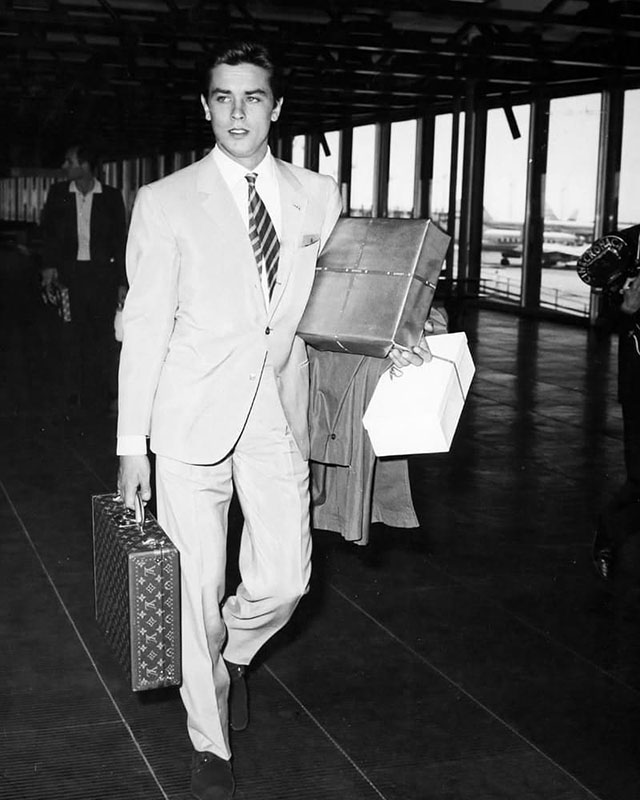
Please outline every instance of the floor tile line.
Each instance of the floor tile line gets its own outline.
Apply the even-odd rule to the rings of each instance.
[[[340,744],[328,731],[311,711],[302,701],[269,666],[265,663],[264,668],[267,672],[287,693],[338,751],[349,763],[378,796],[382,800],[389,800],[373,782],[369,777]]]
[[[615,674],[609,671],[563,642],[557,639],[525,618],[506,608],[498,601],[490,597],[469,583],[430,561],[432,568],[469,592],[482,598],[491,605],[545,639],[557,648],[570,654],[599,673],[640,698],[640,691]]]
[[[331,583],[329,587],[372,621],[405,649],[410,652],[500,723],[506,727],[520,739],[577,784],[595,800],[602,799],[585,786],[574,776],[506,721],[443,672],[354,601]],[[344,757],[382,799],[387,800],[371,780],[304,704],[266,664],[265,669],[285,690]],[[627,689],[637,694],[638,692],[616,676],[603,669],[569,647],[553,639],[535,626],[512,612],[504,609],[498,602],[489,600],[507,614],[535,632],[540,634],[555,645],[595,668],[602,674]],[[65,445],[85,468],[98,479],[103,486],[109,488],[103,478],[97,474],[90,464],[68,440]],[[481,592],[469,586],[461,579],[432,564],[436,570],[469,591],[486,598]]]
[[[488,714],[565,775],[595,800],[602,800],[602,798],[587,787],[576,777],[503,718],[447,674],[409,644],[402,639],[390,629],[356,602],[350,598],[333,584],[329,584],[330,588],[344,600],[369,620],[403,648],[423,663],[478,707]]]
[[[546,421],[550,421],[559,425],[567,426],[573,429],[586,429],[587,425],[582,422],[573,422],[558,416],[554,416],[552,412],[545,413],[540,406],[528,410],[533,416],[537,416]],[[483,394],[481,389],[476,386],[474,389],[470,389],[468,396],[491,402],[496,406],[505,406],[512,410],[518,410],[520,406],[515,402],[509,402],[503,399],[496,399],[492,396]],[[604,431],[603,436],[621,441],[622,435],[614,432]],[[494,386],[499,384],[499,382],[495,382],[487,381]],[[479,373],[478,378],[488,380]],[[515,373],[505,373],[506,374],[515,377]],[[551,385],[558,386],[558,384],[549,384]]]
[[[93,475],[106,489],[114,493],[116,492],[115,481],[111,489],[103,477],[98,474],[88,460],[67,440],[65,440],[64,445],[89,473]],[[114,453],[115,451],[115,444],[114,446]]]
[[[4,726],[0,736],[2,736],[8,733],[12,736],[23,734],[35,733],[45,731],[49,734],[66,731],[76,731],[84,729],[91,729],[103,727],[115,727],[121,724],[119,720],[104,721],[82,724],[60,725],[45,727],[41,725],[35,728],[32,727],[8,728]]]
[[[57,600],[74,632],[110,702],[146,767],[159,789],[164,800],[170,800],[167,795],[130,726],[127,721],[101,673],[99,668],[59,591],[40,554],[27,528],[9,494],[2,480],[0,480],[0,490],[4,495],[25,537]]]

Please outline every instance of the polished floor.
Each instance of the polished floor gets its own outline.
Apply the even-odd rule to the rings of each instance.
[[[615,343],[574,326],[518,319],[495,311],[466,309],[457,322],[467,333],[478,370],[451,453],[412,460],[412,485],[422,527],[412,531],[376,527],[367,548],[345,543],[334,533],[316,531],[313,587],[288,628],[270,645],[251,675],[252,721],[248,731],[233,736],[238,800],[637,800],[640,796],[640,647],[638,557],[631,539],[613,586],[600,585],[590,563],[590,537],[597,510],[622,477],[621,420],[615,397]],[[58,415],[48,392],[58,366],[37,323],[38,309],[26,302],[18,313],[4,305],[0,349],[0,800],[187,800],[190,751],[181,705],[175,690],[132,694],[93,621],[90,496],[114,488],[114,420],[83,415],[68,421]]]

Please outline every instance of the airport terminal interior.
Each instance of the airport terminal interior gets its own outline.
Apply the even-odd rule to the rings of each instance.
[[[203,157],[213,143],[199,104],[195,68],[222,36],[263,38],[280,47],[291,89],[270,146],[278,157],[334,177],[341,189],[344,217],[430,219],[451,237],[435,299],[448,313],[450,332],[465,332],[476,371],[449,451],[409,456],[410,489],[419,524],[412,529],[373,523],[366,545],[347,541],[337,531],[314,529],[312,583],[291,621],[262,651],[248,673],[251,725],[231,735],[237,800],[638,800],[640,791],[640,532],[619,547],[612,580],[602,581],[591,558],[597,515],[625,479],[622,416],[617,394],[618,340],[604,321],[604,295],[580,279],[577,260],[601,236],[640,223],[640,8],[629,0],[401,0],[397,2],[269,0],[5,0],[0,9],[0,457],[0,800],[188,800],[191,747],[176,687],[135,692],[95,620],[91,497],[116,491],[115,408],[69,407],[63,394],[64,320],[42,299],[40,212],[70,142],[94,135],[103,151],[103,181],[120,189],[129,215],[139,187]],[[226,588],[236,586],[241,511],[232,503]]]

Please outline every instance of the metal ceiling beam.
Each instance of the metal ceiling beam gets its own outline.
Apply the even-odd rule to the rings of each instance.
[[[132,5],[108,0],[44,0],[41,9],[20,10],[0,0],[0,115],[14,123],[0,131],[0,153],[18,132],[27,142],[34,129],[52,141],[74,126],[93,126],[111,140],[113,148],[140,154],[173,138],[188,147],[189,141],[202,141],[203,131],[197,101],[195,69],[201,56],[230,32],[239,36],[264,35],[276,44],[294,77],[282,121],[282,130],[296,133],[383,119],[390,121],[429,111],[451,109],[466,80],[475,79],[481,101],[489,106],[507,95],[515,102],[531,97],[533,92],[567,92],[636,80],[640,86],[640,16],[629,2],[611,2],[605,10],[593,6],[586,14],[568,14],[563,0],[550,0],[542,11],[517,11],[499,8],[497,3],[408,0],[380,2],[353,0],[317,0],[312,8],[301,0],[231,0],[213,5],[207,0],[150,0]]]

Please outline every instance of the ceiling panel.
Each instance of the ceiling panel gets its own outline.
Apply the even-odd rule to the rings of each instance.
[[[640,3],[623,0],[387,0],[317,0],[311,4],[294,0],[246,0],[242,2],[211,2],[207,0],[0,0],[0,114],[9,124],[0,125],[0,170],[11,164],[48,166],[58,161],[66,141],[85,135],[98,139],[107,155],[121,156],[203,146],[210,137],[197,97],[197,66],[208,51],[227,36],[264,38],[274,44],[288,69],[289,89],[280,126],[287,133],[328,130],[381,118],[398,119],[420,114],[429,109],[447,110],[472,87],[489,104],[524,101],[535,91],[589,91],[609,85],[640,85]]]

